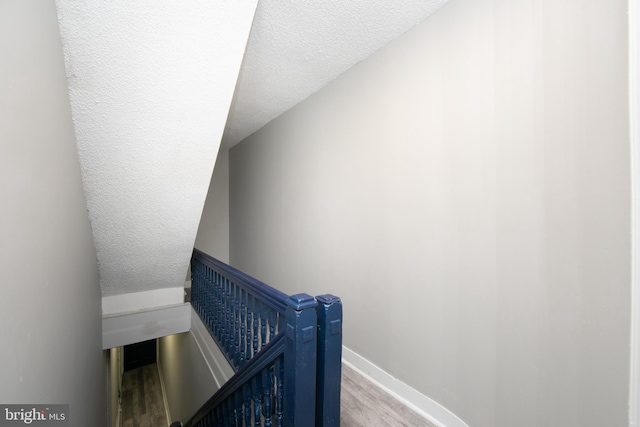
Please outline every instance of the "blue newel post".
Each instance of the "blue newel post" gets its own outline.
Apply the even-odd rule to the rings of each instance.
[[[340,298],[329,294],[316,297],[318,304],[317,308],[318,324],[318,346],[316,410],[316,427],[340,427],[341,358],[342,352],[342,304]]]
[[[310,427],[315,425],[317,342],[317,325],[316,300],[308,294],[297,294],[289,297],[286,312],[284,364],[284,427]]]

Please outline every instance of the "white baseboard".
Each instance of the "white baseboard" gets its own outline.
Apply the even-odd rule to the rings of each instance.
[[[424,417],[430,422],[440,427],[469,427],[467,424],[443,406],[406,384],[395,378],[380,368],[358,354],[343,346],[343,350],[342,359],[345,364],[356,370],[375,384],[412,409]]]
[[[160,382],[162,393],[165,410],[168,426],[172,423],[172,420],[170,412],[170,408],[168,402],[167,394],[163,374],[163,370],[161,366],[160,358],[157,358],[156,364],[157,366]]]

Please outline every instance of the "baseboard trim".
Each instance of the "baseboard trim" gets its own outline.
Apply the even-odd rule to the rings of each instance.
[[[163,375],[163,370],[159,359],[158,357],[156,363],[158,371],[163,399],[168,426],[172,423],[172,420],[170,412],[170,407],[169,407],[167,395],[165,383]]]
[[[469,427],[467,424],[443,406],[406,384],[394,377],[358,354],[343,345],[343,353],[342,358],[343,362],[367,378],[375,384],[434,424],[439,427]]]

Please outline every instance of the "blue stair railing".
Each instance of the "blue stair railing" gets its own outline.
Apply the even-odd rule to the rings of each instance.
[[[185,425],[185,427],[226,426],[331,427],[340,425],[340,389],[342,334],[342,307],[340,299],[332,295],[324,295],[314,298],[307,294],[287,295],[194,248],[191,264],[192,276],[191,303],[236,374],[208,400]]]

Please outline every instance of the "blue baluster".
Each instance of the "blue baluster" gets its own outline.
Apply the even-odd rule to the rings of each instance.
[[[217,406],[214,411],[214,417],[213,424],[211,425],[215,425],[219,426],[223,425],[222,410],[223,409],[219,406]]]
[[[273,365],[270,365],[264,369],[262,373],[263,391],[263,405],[264,427],[272,427],[272,403],[273,381]]]
[[[209,294],[209,279],[208,275],[210,271],[206,266],[202,266],[200,273],[200,280],[199,284],[201,291],[202,297],[201,312],[203,321],[207,326],[212,315],[211,310]]]
[[[209,271],[203,264],[199,270],[199,279],[198,290],[200,309],[200,313],[204,324],[210,329],[210,319],[213,314],[213,308],[211,304],[210,296],[212,283],[210,281],[210,277],[208,277]]]
[[[206,296],[207,290],[204,285],[204,270],[203,266],[199,267],[198,279],[197,292],[198,296],[199,312],[204,314],[205,309],[205,305],[207,302],[207,298]],[[204,315],[203,318],[203,323],[204,321]]]
[[[260,305],[260,318],[261,326],[260,330],[261,330],[260,334],[261,336],[261,347],[264,347],[267,343],[267,309],[266,304],[264,304],[261,300]]]
[[[192,286],[196,286],[195,287],[198,297],[198,304],[197,311],[201,318],[204,318],[204,314],[203,299],[202,272],[201,274],[202,266],[194,261],[194,265],[197,266],[196,273],[192,278],[193,281]]]
[[[253,347],[252,358],[258,353],[259,345],[259,313],[258,300],[255,296],[252,300],[254,305],[253,318]]]
[[[191,290],[192,294],[191,303],[193,307],[196,311],[197,312],[198,301],[197,300],[197,287],[195,283],[196,282],[194,270],[194,264],[192,260],[191,267]]]
[[[204,324],[208,326],[209,321],[212,313],[210,313],[211,308],[210,303],[209,294],[209,290],[207,277],[208,269],[202,264],[199,269],[198,277],[198,290],[200,305],[199,312]]]
[[[259,373],[252,379],[251,384],[253,396],[254,426],[258,427],[261,426],[261,421],[260,417],[261,411],[261,381]]]
[[[210,330],[214,333],[219,329],[219,306],[215,297],[216,292],[219,285],[219,276],[217,272],[211,270],[211,280],[210,285],[208,289],[208,293],[207,297],[209,301],[208,302],[211,308]]]
[[[208,289],[203,286],[199,286],[198,293],[201,307],[204,309],[207,305],[209,306],[211,311],[211,315],[215,315],[214,307],[212,303],[213,300],[210,299],[210,295],[212,295],[214,290],[214,284],[212,280],[209,284]],[[212,329],[209,324],[207,328],[211,331]],[[203,321],[206,325],[207,323],[203,316]]]
[[[207,315],[207,311],[208,307],[207,306],[208,302],[207,293],[208,289],[207,286],[207,276],[206,278],[207,271],[206,267],[202,264],[199,269],[198,280],[199,292],[201,296],[201,305],[200,312],[203,317],[203,320],[205,320]]]
[[[221,305],[222,300],[221,289],[221,284],[219,275],[216,272],[215,276],[212,302],[214,306],[214,311],[215,321],[213,331],[215,340],[220,347],[222,340],[221,327],[221,318],[222,314]]]
[[[208,315],[207,322],[208,330],[211,332],[215,331],[216,324],[215,324],[217,315],[216,310],[214,297],[217,274],[212,270],[208,268],[207,275],[206,298],[207,299],[206,303]]]
[[[214,333],[219,332],[220,323],[219,322],[219,304],[217,304],[217,300],[215,297],[217,291],[219,287],[219,275],[216,271],[211,271],[211,284],[208,290],[208,303],[211,307],[211,311],[210,330]]]
[[[205,301],[204,296],[206,290],[205,287],[205,279],[206,281],[205,275],[206,271],[205,270],[205,266],[202,264],[198,264],[197,269],[196,280],[199,298],[200,310],[204,312],[204,305]]]
[[[202,283],[203,303],[203,310],[205,314],[205,323],[210,330],[211,328],[211,322],[215,315],[214,308],[212,304],[211,294],[212,290],[213,282],[213,273],[210,269],[205,266],[203,269]]]
[[[232,308],[231,285],[229,279],[225,277],[225,325],[224,348],[227,355],[231,360],[232,356],[232,347],[231,342],[233,321],[232,320]]]
[[[242,408],[242,393],[241,389],[238,389],[234,394],[235,417],[235,426],[240,427],[242,426],[242,417],[243,413]]]
[[[229,415],[228,400],[221,405],[222,407],[223,421],[223,425],[226,427],[228,427],[230,423],[229,422]]]
[[[284,367],[282,355],[276,359],[275,364],[276,390],[276,399],[275,418],[277,427],[283,427],[283,387]]]
[[[246,306],[246,329],[245,334],[246,332],[245,343],[245,360],[248,361],[252,358],[251,350],[252,338],[252,313],[253,313],[251,301],[251,295],[246,292],[246,300],[245,298]]]
[[[278,316],[278,333],[279,333],[285,330],[286,318],[287,317],[279,313]]]
[[[202,286],[201,282],[202,280],[200,271],[202,267],[198,264],[196,268],[196,264],[194,261],[193,265],[197,270],[196,274],[192,274],[192,291],[194,291],[196,295],[196,303],[197,301],[196,311],[201,314],[202,312]]]
[[[233,286],[230,279],[227,279],[227,312],[226,321],[227,325],[226,334],[226,343],[227,353],[232,365],[233,365],[234,355],[233,342],[233,332],[234,324],[233,313],[234,307],[232,291]]]
[[[229,308],[229,320],[228,329],[229,333],[228,337],[229,359],[231,364],[236,371],[237,369],[237,365],[235,359],[235,331],[236,333],[235,324],[235,285],[231,279],[229,279],[229,302],[228,300]]]
[[[226,331],[227,323],[227,301],[228,303],[226,288],[226,280],[223,275],[221,278],[221,285],[220,292],[221,296],[220,303],[221,308],[220,323],[221,328],[220,337],[220,342],[223,353],[228,353],[226,346],[226,337],[227,329]]]
[[[245,364],[246,360],[246,301],[246,293],[243,289],[240,292],[240,319],[239,340],[238,344],[239,354],[239,366],[241,367]]]
[[[227,404],[229,413],[228,422],[227,426],[235,426],[235,406],[234,404],[235,400],[233,395],[231,395],[227,400]]]
[[[217,307],[217,311],[216,316],[218,344],[224,352],[223,344],[224,342],[224,278],[218,273],[216,282],[217,286],[217,296],[215,302]]]
[[[191,303],[197,313],[198,311],[197,288],[196,279],[197,273],[197,269],[196,265],[195,260],[193,257],[190,264],[191,266],[191,290],[192,294]]]
[[[251,397],[252,399],[250,385],[246,383],[243,387],[244,399],[244,426],[251,426]]]
[[[271,309],[269,311],[269,341],[273,340],[275,336],[275,332],[276,324],[277,313],[275,310]]]
[[[241,366],[240,337],[240,316],[241,318],[240,309],[240,288],[236,285],[234,285],[234,335],[233,333],[234,341],[234,358],[236,370]]]

